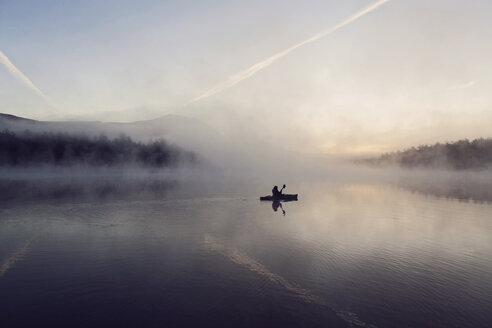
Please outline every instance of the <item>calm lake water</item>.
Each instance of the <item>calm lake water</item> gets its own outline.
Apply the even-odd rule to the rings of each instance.
[[[94,183],[46,179],[32,181],[2,181],[0,220],[0,326],[5,327],[181,327],[185,326],[242,327],[490,327],[492,323],[492,203],[483,198],[478,201],[422,192],[389,184],[369,182],[305,183],[290,187],[287,191],[300,193],[299,201],[283,203],[276,211],[271,202],[258,202],[259,195],[270,193],[271,185],[250,184],[216,188],[193,182],[155,181],[108,183],[98,179]]]

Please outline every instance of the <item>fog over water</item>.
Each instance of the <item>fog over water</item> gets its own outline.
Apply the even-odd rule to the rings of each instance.
[[[446,172],[393,172],[383,177],[377,171],[354,168],[350,171],[332,167],[329,174],[315,177],[292,174],[288,180],[265,176],[232,177],[217,170],[175,171],[156,173],[87,172],[77,175],[32,172],[29,177],[10,174],[1,179],[0,259],[1,323],[13,327],[23,327],[39,321],[52,325],[89,326],[97,324],[124,326],[185,325],[242,326],[399,327],[487,327],[492,318],[489,309],[492,292],[492,224],[492,198],[473,189],[472,183],[486,184],[484,175],[472,173],[458,177]],[[282,211],[270,202],[259,202],[258,196],[269,193],[272,182],[279,184],[286,182],[288,192],[299,193],[299,201],[282,203]],[[440,184],[439,193],[428,188]],[[455,195],[456,185],[463,191]]]
[[[0,324],[10,327],[27,327],[41,321],[44,325],[80,327],[117,325],[122,327],[167,325],[171,326],[308,327],[487,327],[492,317],[488,307],[492,300],[492,223],[492,176],[489,171],[405,170],[394,167],[378,168],[356,165],[341,157],[305,156],[264,145],[244,149],[238,142],[237,149],[223,148],[220,157],[210,156],[209,148],[202,148],[197,157],[208,159],[192,166],[182,165],[171,167],[56,165],[21,167],[3,166],[0,175]],[[260,202],[258,197],[271,194],[272,185],[288,185],[284,192],[299,194],[299,200],[290,202]]]
[[[0,327],[257,327],[476,328],[492,326],[492,142],[490,138],[492,89],[491,1],[306,0],[194,1],[24,1],[0,1]],[[260,201],[260,196],[271,196],[272,201]]]

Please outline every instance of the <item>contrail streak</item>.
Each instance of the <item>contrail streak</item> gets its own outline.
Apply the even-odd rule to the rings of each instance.
[[[22,73],[9,59],[1,50],[0,53],[0,62],[9,70],[12,75],[23,83],[48,103],[55,108],[57,107],[55,103],[38,88],[33,84],[31,80]]]
[[[231,76],[225,81],[220,83],[209,89],[199,96],[191,100],[190,103],[196,102],[200,100],[211,96],[225,90],[246,79],[252,76],[261,70],[269,66],[275,62],[298,48],[315,41],[328,35],[349,24],[363,16],[373,11],[390,0],[380,0],[371,4],[365,8],[353,14],[338,24],[311,37],[284,50],[236,74]]]

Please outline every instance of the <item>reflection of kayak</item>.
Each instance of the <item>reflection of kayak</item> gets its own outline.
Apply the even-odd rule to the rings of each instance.
[[[273,201],[277,200],[282,201],[294,201],[298,200],[298,194],[283,194],[277,199],[270,195],[268,196],[264,196],[260,197],[260,200],[265,201]]]

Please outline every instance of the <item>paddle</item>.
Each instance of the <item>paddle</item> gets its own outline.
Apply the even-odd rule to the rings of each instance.
[[[280,191],[281,194],[283,190],[283,189],[287,187],[286,186],[285,183]]]

